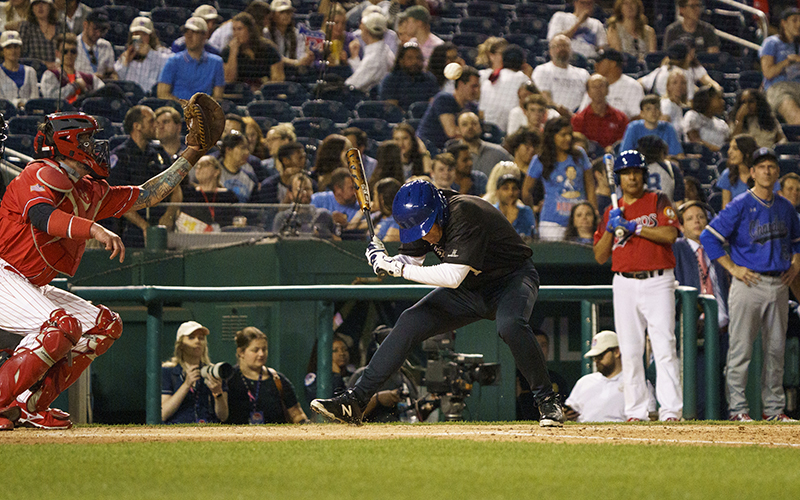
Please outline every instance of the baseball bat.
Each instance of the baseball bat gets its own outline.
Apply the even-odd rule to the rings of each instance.
[[[613,209],[619,209],[617,194],[616,193],[616,183],[614,177],[614,155],[606,153],[603,158],[608,182],[610,189],[610,196]],[[615,228],[614,234],[618,238],[622,238],[625,233],[624,229],[620,227]]]
[[[360,151],[356,148],[351,148],[346,153],[346,157],[351,176],[355,184],[357,200],[367,224],[370,242],[375,236],[374,226],[370,215],[371,211],[371,203],[369,187],[367,183]],[[383,271],[379,271],[378,276],[384,276],[387,274]]]

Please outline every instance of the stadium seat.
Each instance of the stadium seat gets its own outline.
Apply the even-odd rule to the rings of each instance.
[[[661,63],[666,56],[666,52],[653,52],[655,53],[650,53],[645,56],[646,71],[651,72],[661,65]]]
[[[392,139],[392,128],[386,120],[375,118],[365,118],[361,119],[352,119],[347,123],[347,127],[356,127],[366,132],[367,136],[379,142]]]
[[[6,156],[12,156],[8,150],[10,149],[29,156],[33,156],[34,152],[33,147],[33,136],[29,134],[9,134],[5,142],[6,152]]]
[[[584,69],[589,69],[589,62],[587,58],[580,53],[574,52],[571,59],[570,64],[576,67]]]
[[[297,136],[310,137],[321,140],[322,140],[329,135],[339,132],[332,120],[325,118],[295,118],[292,122]]]
[[[36,135],[38,126],[40,123],[44,121],[44,116],[17,116],[8,120],[9,133],[19,135],[28,135],[32,136]]]
[[[493,19],[501,26],[505,26],[511,14],[509,11],[504,9],[501,3],[492,1],[479,1],[481,0],[467,3],[467,13],[469,17],[485,17]]]
[[[103,11],[107,13],[110,21],[116,22],[129,25],[133,19],[139,15],[139,9],[129,5],[123,5],[119,4],[113,5],[108,5],[103,7]]]
[[[796,159],[779,159],[780,175],[782,176],[788,173],[793,173],[800,174],[800,160]]]
[[[27,115],[46,115],[60,111],[75,111],[75,107],[70,104],[65,100],[58,101],[60,100],[52,98],[38,98],[27,101],[24,108]]]
[[[124,101],[120,99],[99,97],[91,97],[84,100],[81,105],[81,111],[91,115],[98,115],[107,117],[113,122],[120,123],[124,121],[125,115],[129,108],[128,104]]]
[[[345,80],[353,75],[353,71],[349,64],[343,64],[345,65],[333,66],[327,66],[326,72],[331,75],[336,75],[343,80]]]
[[[332,100],[340,102],[349,110],[354,110],[358,103],[369,99],[369,94],[351,87],[328,86],[324,86],[317,92],[315,92],[315,99]]]
[[[759,89],[763,81],[763,72],[756,70],[748,70],[742,71],[739,75],[739,87],[742,89]]]
[[[540,39],[546,39],[548,25],[547,21],[541,18],[526,18],[512,21],[508,27],[509,34],[519,34],[517,33],[532,35]]]
[[[260,90],[263,100],[284,100],[293,106],[301,106],[305,101],[309,99],[309,94],[302,85],[295,82],[271,82],[263,85]]]
[[[777,144],[773,147],[776,154],[780,157],[800,157],[800,142],[786,142],[788,143]]]
[[[98,115],[94,115],[94,117],[98,123],[100,130],[95,134],[97,139],[109,139],[115,135],[122,135],[122,129],[113,125],[109,118],[102,116]]]
[[[131,103],[136,103],[145,97],[145,90],[137,83],[132,81],[124,80],[118,80],[113,82],[116,85],[125,93],[125,95]]]
[[[486,40],[489,36],[488,34],[472,32],[462,32],[453,35],[451,42],[457,46],[462,46],[466,47],[475,48]]]
[[[689,175],[695,177],[698,171],[699,172],[702,166],[701,160],[697,158],[686,158],[678,160],[682,171],[685,175]]]
[[[534,35],[523,33],[514,33],[506,35],[504,38],[508,41],[509,44],[514,44],[518,45],[529,53],[536,53],[537,51],[538,38]]]
[[[129,33],[129,23],[116,22],[112,21],[109,24],[109,28],[104,37],[107,40],[114,46],[126,46]]]
[[[296,117],[296,113],[289,103],[285,101],[275,100],[261,100],[252,102],[247,105],[247,110],[251,116],[257,116],[273,118],[279,122],[290,122]]]
[[[182,25],[191,17],[192,11],[186,8],[178,6],[168,6],[166,7],[157,7],[150,11],[150,17],[153,22],[173,23]]]
[[[713,152],[704,145],[700,143],[688,142],[683,142],[682,145],[685,155],[698,155],[703,163],[709,164],[714,163],[714,156]]]
[[[255,96],[249,84],[242,82],[232,82],[225,84],[223,92],[223,98],[231,101],[238,105],[246,106],[249,103],[255,100]]]
[[[0,111],[3,115],[7,122],[11,118],[15,117],[19,114],[18,109],[14,104],[9,101],[5,99],[0,99]]]
[[[415,102],[410,105],[407,112],[409,118],[414,119],[421,119],[428,108],[429,104],[429,101],[418,101],[420,102]]]
[[[461,19],[458,25],[459,29],[459,32],[465,32],[484,33],[498,36],[501,34],[502,30],[495,19],[487,17],[468,17]]]
[[[306,152],[308,165],[314,166],[315,162],[317,153],[321,141],[317,139],[308,137],[297,137],[297,142],[303,145]]]
[[[155,22],[154,26],[159,38],[164,45],[168,47],[177,39],[182,35],[181,30],[181,24]]]
[[[280,123],[275,119],[271,117],[259,116],[250,116],[259,126],[263,134],[266,135],[266,134],[270,128]]]
[[[137,13],[140,10],[144,12],[150,11],[155,8],[162,6],[161,0],[115,0],[114,3],[116,5],[125,5],[134,7],[137,9]]]
[[[405,120],[405,124],[406,123],[412,127],[416,131],[422,119],[418,118],[410,118]]]
[[[789,142],[800,142],[800,125],[793,125],[783,124],[782,127],[784,134]]]
[[[302,112],[304,117],[309,117],[326,118],[338,123],[346,123],[350,118],[350,112],[341,101],[316,99],[308,101],[302,104]]]
[[[719,191],[713,191],[708,197],[708,204],[715,213],[719,213],[722,209],[722,193]]]
[[[434,17],[431,21],[431,32],[446,40],[450,40],[457,31],[461,20],[439,17]]]
[[[521,3],[516,6],[515,12],[518,19],[525,18],[533,18],[548,21],[553,14],[553,10],[543,3],[534,2],[536,3]]]
[[[459,56],[463,58],[465,62],[468,66],[475,66],[475,61],[479,53],[479,49],[475,46],[466,46],[462,45],[457,47]]]
[[[715,165],[701,165],[698,171],[693,175],[705,186],[710,186],[714,184],[718,178],[719,174],[717,170]]]
[[[404,111],[398,106],[385,101],[363,101],[356,106],[355,112],[357,118],[376,118],[383,119],[392,124],[400,123],[404,117]]]

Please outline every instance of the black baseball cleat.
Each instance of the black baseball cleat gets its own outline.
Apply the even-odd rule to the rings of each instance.
[[[362,421],[362,410],[355,395],[353,393],[351,389],[332,399],[316,399],[311,402],[311,409],[317,413],[329,419],[349,424],[361,425]]]
[[[542,427],[562,427],[565,420],[562,407],[557,394],[552,394],[544,398],[538,403],[540,418],[539,425]]]

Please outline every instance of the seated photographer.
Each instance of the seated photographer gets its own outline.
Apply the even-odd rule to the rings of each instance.
[[[211,365],[206,338],[210,332],[207,328],[194,321],[189,321],[182,324],[177,331],[173,358],[162,364],[162,387],[161,410],[162,422],[167,424],[182,423],[207,423],[223,421],[228,418],[228,397],[226,383],[212,376],[201,376],[201,367]]]
[[[229,382],[229,393],[228,397],[230,412],[224,422],[231,424],[298,423],[307,423],[308,420],[297,399],[293,385],[284,375],[266,366],[268,351],[268,343],[266,335],[256,327],[250,326],[237,332],[235,338],[238,363]]]
[[[590,351],[585,354],[584,358],[593,358],[597,371],[591,374],[580,377],[566,401],[565,416],[568,420],[580,422],[605,422],[614,421],[619,422],[626,421],[625,414],[625,401],[622,382],[622,365],[617,334],[611,331],[601,331],[593,338]],[[650,412],[655,411],[656,407],[652,387],[648,381],[648,408]]]
[[[346,383],[352,374],[354,368],[350,363],[350,352],[347,339],[335,333],[332,346],[332,374],[331,383],[334,397],[344,392],[347,387]],[[316,398],[317,364],[317,344],[315,341],[304,382],[306,395],[309,402]]]

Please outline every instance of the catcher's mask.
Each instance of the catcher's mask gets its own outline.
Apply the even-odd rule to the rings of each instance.
[[[107,140],[98,140],[94,138],[95,133],[101,130],[96,120],[92,116],[79,112],[63,112],[48,115],[45,121],[40,127],[34,141],[35,158],[53,158],[57,155],[77,161],[89,167],[91,177],[103,179],[109,176],[109,144]]]

